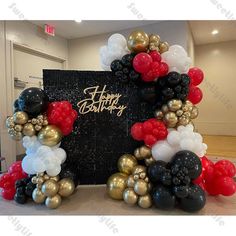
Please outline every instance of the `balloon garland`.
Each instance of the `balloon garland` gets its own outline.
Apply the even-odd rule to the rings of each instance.
[[[48,208],[54,209],[60,206],[62,198],[69,197],[74,191],[79,182],[78,175],[78,170],[66,163],[66,153],[64,149],[60,148],[60,143],[63,137],[70,134],[73,129],[73,124],[77,117],[77,113],[72,107],[71,103],[67,101],[63,101],[49,102],[49,98],[43,90],[38,88],[28,88],[23,91],[15,102],[13,107],[14,115],[7,118],[6,125],[9,134],[11,138],[18,141],[22,140],[23,145],[26,151],[26,154],[22,161],[14,163],[9,168],[8,173],[0,177],[0,188],[3,188],[2,195],[4,199],[10,200],[14,199],[17,203],[22,204],[26,203],[29,198],[36,203],[40,204],[44,203]]]
[[[104,51],[104,47],[117,49],[106,54],[100,53],[101,61],[105,70],[111,70],[119,80],[125,83],[133,83],[139,87],[141,101],[149,103],[153,108],[155,118],[151,118],[143,122],[138,122],[132,125],[130,132],[133,139],[146,144],[134,150],[134,154],[124,154],[118,161],[118,173],[113,174],[107,181],[107,192],[110,197],[117,200],[122,200],[130,205],[136,204],[143,208],[148,208],[153,205],[157,208],[164,210],[172,209],[176,207],[188,212],[194,212],[202,209],[206,202],[205,194],[231,196],[236,192],[236,185],[233,179],[236,173],[234,164],[226,160],[219,161],[214,164],[205,156],[207,148],[201,135],[194,130],[193,119],[197,118],[199,113],[196,105],[202,100],[203,94],[198,85],[203,81],[204,77],[202,70],[196,67],[190,68],[191,60],[184,48],[178,45],[169,46],[168,42],[162,42],[159,35],[154,34],[148,35],[142,31],[134,31],[128,37],[126,44],[123,35],[115,34],[108,39],[108,45],[103,47],[100,52]]]

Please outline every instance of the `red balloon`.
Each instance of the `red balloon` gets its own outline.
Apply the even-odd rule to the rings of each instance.
[[[202,99],[203,95],[201,89],[197,87],[193,86],[191,86],[189,90],[188,99],[189,100],[194,104],[198,104]]]
[[[156,62],[161,62],[161,55],[158,51],[154,50],[152,51],[150,51],[149,54],[152,58],[153,61]]]
[[[160,64],[159,71],[160,76],[164,76],[167,75],[169,68],[168,66],[165,62],[161,62]]]
[[[1,175],[0,178],[0,188],[3,188],[4,187],[4,183],[8,181],[12,181],[12,178],[10,174],[8,173]]]
[[[153,127],[152,123],[147,120],[147,122],[146,120],[143,124],[143,130],[145,134],[150,134],[152,132],[153,128]]]
[[[155,76],[154,78],[153,74],[151,70],[149,71],[148,72],[144,74],[143,73],[141,77],[143,81],[147,82],[151,82],[155,80]]]
[[[8,172],[9,173],[19,172],[22,171],[21,162],[22,161],[18,161],[16,162],[15,162],[9,167]]]
[[[214,185],[217,190],[218,190],[219,194],[221,194],[225,196],[229,196],[233,195],[236,191],[236,185],[234,181],[231,177],[219,177],[214,180]]]
[[[202,70],[196,67],[191,68],[188,72],[189,78],[190,76],[190,81],[191,85],[197,86],[198,85],[202,82],[204,78],[204,74]]]
[[[151,66],[152,61],[153,61],[151,56],[149,54],[142,52],[143,53],[139,53],[134,57],[133,62],[133,66],[136,71],[140,73],[144,73],[148,72]]]
[[[13,200],[14,198],[14,196],[16,192],[15,188],[11,188],[7,189],[3,189],[2,192],[2,197],[7,200]]]
[[[148,135],[145,135],[144,140],[145,144],[150,147],[156,143],[157,142],[157,138],[154,136],[150,134],[146,134]]]
[[[143,128],[143,124],[139,122],[135,123],[131,128],[131,134],[134,139],[139,141],[143,140],[144,136]]]
[[[231,177],[231,178],[235,176],[236,172],[236,169],[233,163],[227,160],[221,160],[217,162],[216,161],[214,168],[216,177],[217,176],[226,176]]]

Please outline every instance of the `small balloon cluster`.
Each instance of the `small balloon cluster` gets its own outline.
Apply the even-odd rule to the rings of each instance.
[[[209,194],[212,195],[220,195],[229,196],[233,195],[236,191],[236,184],[233,178],[234,177],[236,173],[236,169],[233,163],[227,160],[221,160],[214,163],[211,161],[205,156],[201,158],[202,168],[203,169],[201,174],[194,182],[197,184]]]
[[[8,172],[0,176],[0,188],[2,188],[1,194],[4,199],[9,200],[13,200],[16,193],[16,189],[17,185],[16,184],[18,181],[23,179],[27,177],[27,175],[22,169],[21,165],[21,161],[16,161],[18,162],[15,162],[9,167]]]
[[[66,153],[64,149],[60,148],[60,144],[63,136],[69,135],[72,131],[74,123],[77,117],[77,113],[72,107],[71,103],[68,101],[58,101],[50,103],[47,95],[41,88],[27,88],[21,93],[19,97],[14,103],[14,115],[7,118],[6,123],[8,130],[8,132],[13,139],[20,140],[23,138],[23,145],[26,150],[26,155],[20,165],[24,172],[30,175],[36,175],[31,181],[30,177],[23,180],[17,184],[17,190],[15,198],[16,202],[24,204],[27,200],[27,196],[32,195],[32,197],[35,202],[42,203],[44,198],[46,205],[50,208],[55,208],[59,206],[61,202],[61,197],[66,197],[72,194],[79,181],[76,179],[76,184],[73,182],[70,169],[65,172],[62,168],[62,164],[66,161]],[[66,176],[61,178],[59,176],[60,172],[69,174]],[[54,191],[53,194],[49,191]]]

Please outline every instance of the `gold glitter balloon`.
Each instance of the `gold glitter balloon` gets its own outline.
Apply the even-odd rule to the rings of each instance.
[[[136,204],[138,200],[138,196],[137,195],[132,188],[128,188],[124,190],[123,194],[123,198],[126,203],[132,205]]]
[[[138,205],[142,208],[146,208],[144,209],[149,208],[152,206],[152,200],[150,194],[145,194],[147,195],[141,196],[138,198]]]
[[[107,182],[107,191],[109,196],[114,199],[121,200],[123,199],[123,193],[127,185],[127,180],[128,176],[126,174],[122,173],[116,173],[109,177],[109,178]]]
[[[43,203],[45,201],[46,197],[42,192],[42,191],[37,188],[35,188],[32,194],[32,197],[33,201],[39,204]]]
[[[27,123],[28,119],[28,115],[27,113],[22,111],[17,111],[19,112],[14,113],[13,117],[14,121],[14,123],[22,125],[26,123]]]
[[[53,125],[49,125],[43,128],[42,128],[38,134],[38,138],[39,142],[43,145],[49,146],[51,147],[57,145],[61,140],[63,136],[61,131],[57,126]]]
[[[156,110],[154,113],[155,118],[159,119],[159,120],[163,119],[164,115],[162,111],[160,110]]]
[[[163,53],[169,50],[169,44],[166,42],[161,42],[159,46],[160,52],[161,53]]]
[[[148,190],[148,183],[141,179],[139,179],[135,182],[134,189],[135,193],[137,193],[137,194],[142,196],[143,195],[147,194]]]
[[[118,161],[118,167],[119,171],[126,174],[130,174],[132,173],[132,169],[138,164],[136,159],[133,155],[129,154],[125,154],[121,156]]]
[[[22,131],[25,136],[30,136],[30,137],[35,135],[36,132],[35,131],[34,126],[30,123],[26,123],[23,127],[23,131]]]
[[[132,175],[130,175],[127,180],[127,187],[133,188],[135,183],[134,176]]]
[[[147,34],[145,32],[141,31],[133,31],[129,36],[127,41],[127,45],[130,51],[133,52],[137,52],[135,53],[142,52],[146,52],[148,48],[149,42],[149,38]]]
[[[134,167],[132,171],[132,173],[133,175],[138,174],[142,172],[146,172],[146,168],[147,170],[146,166],[138,165]]]
[[[61,204],[61,196],[57,194],[51,197],[47,197],[45,203],[46,206],[51,209],[55,209],[59,207]]]
[[[54,180],[47,180],[42,186],[42,192],[46,195],[44,196],[50,197],[55,196],[53,195],[57,194],[58,190],[59,190],[59,186],[57,182]]]
[[[67,197],[71,195],[74,192],[75,188],[74,182],[69,178],[65,178],[63,179],[58,182],[59,186],[59,189],[58,194],[63,197]]]
[[[168,102],[167,106],[168,105],[169,110],[174,112],[175,111],[179,110],[182,106],[182,101],[177,99],[172,99]]]
[[[6,127],[9,128],[14,128],[15,124],[14,125],[14,120],[12,116],[11,116],[7,118],[6,121]]]
[[[19,124],[15,125],[14,129],[16,130],[14,131],[21,132],[23,128],[22,125],[17,125]]]
[[[192,109],[190,118],[193,119],[197,118],[198,116],[198,112],[199,114],[198,109],[196,106],[193,106],[193,109]]]

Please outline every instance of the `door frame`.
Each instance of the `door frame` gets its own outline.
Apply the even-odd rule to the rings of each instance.
[[[28,52],[28,53],[44,57],[62,63],[64,69],[68,69],[68,61],[66,58],[62,58],[48,53],[38,49],[34,48],[12,41],[5,39],[5,80],[2,80],[1,85],[6,88],[4,102],[5,104],[4,109],[0,108],[0,113],[4,122],[0,122],[4,124],[1,128],[3,130],[0,132],[1,138],[1,156],[6,158],[7,165],[9,168],[9,165],[16,161],[16,145],[15,141],[10,138],[7,133],[7,128],[5,127],[5,121],[6,117],[13,114],[12,107],[14,100],[14,49],[18,49],[22,51]],[[2,163],[2,169],[4,170],[5,166]]]

